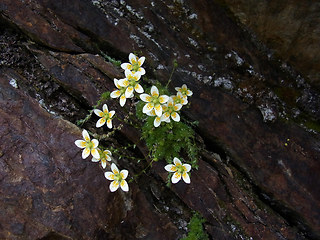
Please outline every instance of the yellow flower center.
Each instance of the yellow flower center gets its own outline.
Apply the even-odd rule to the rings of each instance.
[[[155,104],[153,105],[157,105],[159,102],[160,104],[159,100],[159,96],[152,96],[152,101],[151,102]]]
[[[135,61],[132,65],[132,70],[133,72],[137,72],[139,70],[140,66],[138,62],[139,61]]]
[[[182,166],[184,165],[180,165],[176,166],[177,168],[177,172],[181,174],[183,174],[185,171],[184,167]]]
[[[122,177],[120,173],[116,173],[115,175],[114,173],[114,180],[120,182],[122,181]]]
[[[90,149],[94,148],[93,147],[93,143],[90,141],[88,142],[86,142],[86,147]]]
[[[182,95],[186,96],[188,91],[188,89],[181,89],[181,91]]]

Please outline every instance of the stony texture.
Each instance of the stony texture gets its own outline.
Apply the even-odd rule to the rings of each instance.
[[[161,239],[165,233],[170,238],[174,238],[178,231],[175,225],[165,216],[155,213],[143,193],[134,186],[129,194],[110,193],[108,188],[109,184],[98,166],[87,160],[81,160],[79,149],[73,147],[73,142],[77,139],[81,139],[81,131],[74,125],[64,120],[54,117],[45,111],[37,102],[9,84],[13,74],[10,70],[0,75],[0,109],[1,113],[0,124],[0,137],[5,144],[0,147],[1,159],[1,192],[0,205],[1,213],[0,220],[1,226],[0,239],[9,239],[56,239],[127,239],[131,237],[140,235],[149,239]],[[154,229],[150,224],[155,222],[166,227]],[[18,77],[17,81],[22,81]]]
[[[319,19],[320,6],[319,2],[315,1],[285,0],[287,1],[259,1],[235,0],[222,0],[221,3],[226,5],[241,23],[248,27],[252,31],[268,46],[275,50],[277,56],[293,65],[313,82],[315,86],[320,86],[319,80],[320,64],[320,49],[319,45],[320,37],[320,17]]]
[[[318,185],[320,145],[317,122],[320,118],[319,93],[291,68],[270,58],[256,46],[260,44],[238,26],[223,7],[211,1],[100,1],[71,0],[67,1],[4,1],[0,5],[1,16],[0,63],[2,104],[1,135],[10,145],[1,148],[1,184],[2,198],[0,208],[5,212],[0,222],[0,233],[2,238],[23,239],[27,238],[62,239],[143,239],[178,239],[186,233],[186,225],[193,210],[199,211],[206,220],[205,227],[212,239],[315,239],[320,235],[319,192],[314,186]],[[80,138],[80,130],[70,123],[83,118],[106,90],[113,90],[113,78],[122,76],[120,69],[105,60],[104,55],[127,62],[128,52],[136,51],[147,57],[146,66],[149,80],[143,84],[149,85],[156,79],[165,84],[170,75],[174,59],[179,66],[172,76],[171,88],[186,83],[194,92],[190,109],[184,112],[187,117],[200,123],[196,129],[200,145],[205,148],[199,161],[199,170],[191,172],[192,185],[177,184],[169,190],[164,185],[167,176],[162,167],[166,164],[160,161],[130,184],[131,193],[110,195],[107,184],[98,166],[82,160],[79,151],[74,145],[74,140]],[[117,146],[133,142],[138,148],[131,148],[125,153],[132,158],[143,160],[139,164],[130,158],[118,160],[119,166],[129,169],[130,174],[139,174],[147,164],[148,152],[137,131],[125,125],[120,132],[102,143]],[[110,108],[115,109],[121,118],[126,116],[116,101],[107,101]],[[94,117],[84,127],[95,133],[103,133],[102,129],[94,129]],[[19,169],[9,158],[21,160]],[[50,114],[46,113],[32,98],[36,99]],[[125,109],[135,109],[129,103]],[[34,202],[41,207],[32,208]],[[26,201],[24,195],[31,196]]]

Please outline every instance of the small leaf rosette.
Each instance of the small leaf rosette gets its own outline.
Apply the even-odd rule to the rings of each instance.
[[[103,107],[103,111],[102,111],[98,109],[94,109],[94,112],[97,116],[102,117],[97,121],[96,126],[97,128],[103,126],[107,121],[107,127],[111,129],[112,127],[112,118],[115,113],[115,111],[110,111],[110,113],[106,104],[104,104]]]
[[[85,140],[76,140],[75,142],[76,146],[83,149],[82,153],[82,157],[83,159],[87,158],[90,154],[95,158],[99,159],[100,157],[100,155],[97,148],[99,144],[99,141],[95,139],[93,139],[91,140],[89,135],[87,131],[85,130],[83,130],[82,135],[84,139]]]
[[[111,158],[112,154],[109,150],[105,150],[103,151],[99,149],[98,148],[98,153],[99,151],[100,158],[96,158],[94,157],[92,158],[92,162],[98,162],[100,161],[102,168],[106,168],[107,161],[111,161],[112,160]]]
[[[109,188],[111,192],[115,192],[119,187],[120,186],[122,190],[126,192],[129,191],[129,187],[128,184],[125,179],[127,178],[128,174],[128,170],[121,170],[119,173],[119,170],[115,164],[113,163],[112,162],[111,167],[112,172],[105,172],[105,178],[112,181],[109,187]]]
[[[174,173],[172,176],[171,180],[174,184],[180,181],[181,178],[181,176],[184,181],[184,182],[188,184],[191,182],[190,179],[188,172],[190,172],[191,168],[191,165],[187,164],[182,164],[180,160],[179,159],[175,157],[173,161],[175,163],[173,164],[169,164],[165,166],[165,170],[169,172],[173,172]]]
[[[159,96],[159,91],[157,87],[156,86],[152,86],[151,89],[151,95],[147,94],[141,94],[140,96],[141,100],[147,103],[143,108],[143,113],[147,113],[153,110],[154,109],[157,116],[160,117],[161,117],[162,113],[162,104],[166,103],[169,99],[170,98],[166,95],[163,95]]]
[[[121,68],[125,70],[129,70],[133,72],[134,73],[136,72],[140,74],[140,75],[144,75],[145,73],[145,69],[141,67],[145,60],[145,57],[141,57],[139,58],[135,55],[132,53],[130,53],[129,56],[129,62],[131,63],[125,63],[121,64]]]

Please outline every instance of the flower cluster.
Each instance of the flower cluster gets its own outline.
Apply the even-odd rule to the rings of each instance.
[[[185,106],[188,102],[187,96],[192,96],[192,91],[188,89],[186,84],[182,84],[184,85],[180,88],[181,87],[176,87],[177,94],[170,97],[166,95],[159,95],[159,91],[156,86],[152,86],[150,94],[141,94],[140,99],[146,103],[143,108],[143,112],[149,116],[155,116],[154,123],[154,127],[159,127],[162,122],[170,122],[170,119],[175,120],[173,121],[180,122],[180,117],[179,112],[184,104]]]
[[[178,92],[174,96],[160,95],[159,90],[156,86],[152,86],[151,89],[150,94],[144,93],[144,90],[140,83],[141,78],[146,72],[142,66],[145,60],[145,57],[138,58],[137,56],[130,52],[129,57],[129,63],[125,63],[121,64],[121,67],[124,71],[125,78],[119,79],[114,79],[114,84],[116,88],[110,95],[111,98],[120,98],[120,106],[123,107],[129,98],[133,98],[135,93],[140,94],[139,98],[145,103],[142,112],[147,115],[155,118],[153,123],[154,127],[159,127],[162,122],[166,122],[168,123],[172,120],[176,122],[180,122],[180,117],[179,112],[184,105],[188,104],[188,97],[192,96],[192,91],[188,89],[185,84],[174,89]],[[82,131],[83,140],[76,140],[75,143],[79,148],[83,149],[82,154],[83,159],[87,158],[91,153],[92,157],[92,162],[100,162],[102,168],[106,170],[108,163],[112,161],[112,153],[108,150],[101,147],[99,149],[99,141],[96,139],[91,139],[87,130]],[[116,191],[119,187],[124,191],[129,191],[129,187],[126,179],[128,175],[128,170],[122,170],[120,171],[114,163],[109,164],[111,170],[104,173],[105,179],[112,181],[109,187],[111,192]],[[189,173],[191,169],[191,165],[182,163],[176,156],[173,160],[174,164],[169,164],[165,166],[165,169],[173,174],[171,179],[172,183],[176,183],[182,178],[186,183],[190,183]],[[94,109],[93,112],[100,118],[96,123],[96,127],[99,128],[106,124],[109,129],[113,127],[112,123],[115,113],[112,109],[110,112],[107,104],[103,104],[102,109]]]

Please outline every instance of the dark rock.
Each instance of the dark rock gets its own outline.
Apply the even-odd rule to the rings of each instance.
[[[0,103],[1,117],[0,133],[3,144],[0,149],[1,155],[1,191],[0,206],[1,214],[0,219],[1,225],[0,238],[5,239],[101,239],[106,235],[113,239],[129,239],[136,235],[145,239],[161,239],[164,234],[173,240],[179,233],[174,225],[166,216],[161,216],[153,212],[143,193],[137,189],[133,187],[129,195],[109,193],[108,182],[99,168],[88,160],[82,160],[78,149],[73,146],[73,142],[77,139],[81,139],[81,133],[79,129],[69,122],[53,116],[40,107],[39,103],[27,96],[20,90],[16,89],[9,84],[10,78],[5,77],[5,72],[0,75]],[[155,222],[164,228],[152,228]],[[144,225],[145,231],[140,227]]]
[[[227,10],[215,2],[203,0],[197,1],[87,1],[83,0],[61,1],[5,1],[0,6],[2,20],[13,33],[2,32],[0,53],[4,60],[0,63],[1,82],[0,97],[1,101],[0,136],[9,145],[2,145],[0,150],[1,212],[0,238],[8,238],[11,233],[17,238],[123,239],[179,239],[185,232],[185,224],[191,216],[191,210],[199,211],[206,220],[205,228],[213,239],[316,239],[320,236],[319,195],[318,186],[320,141],[317,125],[312,127],[306,123],[315,123],[319,118],[319,92],[311,87],[293,70],[271,59],[257,47],[258,43],[234,21]],[[128,52],[136,51],[147,57],[146,66],[149,79],[145,84],[149,85],[156,79],[166,85],[176,59],[178,67],[172,76],[171,88],[186,83],[192,90],[191,107],[184,112],[185,116],[198,121],[197,133],[204,141],[205,148],[199,160],[199,170],[192,171],[190,186],[179,183],[170,189],[164,188],[167,175],[163,168],[165,163],[160,161],[130,184],[130,194],[109,194],[108,185],[97,166],[82,160],[73,140],[81,138],[80,130],[70,123],[85,117],[86,111],[96,104],[101,93],[114,90],[113,78],[122,76],[120,69],[105,61],[100,55],[127,61]],[[139,148],[126,153],[148,160],[148,152],[137,130],[125,125],[119,134],[109,141],[115,144],[131,141]],[[139,174],[144,164],[121,158],[119,165],[130,170],[130,174]],[[126,112],[114,101],[107,102],[123,118]],[[92,119],[85,126],[95,133],[103,132],[93,128],[94,123]],[[45,112],[32,97],[38,99],[41,95],[41,103],[51,114]],[[220,160],[212,153],[217,151],[221,156]],[[134,109],[134,104],[128,104],[125,108]],[[13,79],[12,86],[7,83]],[[19,89],[13,88],[15,82]]]
[[[287,1],[261,1],[258,3],[255,1],[242,1],[218,0],[229,9],[240,22],[256,34],[260,40],[268,46],[274,49],[279,58],[292,64],[296,69],[300,71],[306,76],[319,88],[320,54],[319,42],[320,40],[320,20],[319,16],[320,8],[319,2],[313,1],[285,0]]]

